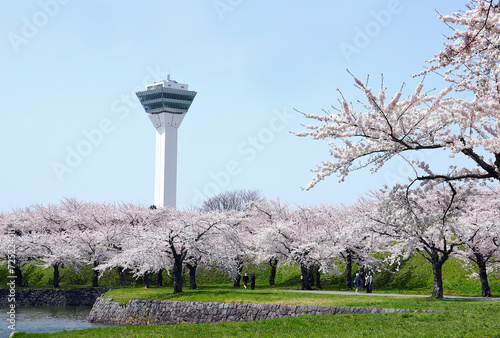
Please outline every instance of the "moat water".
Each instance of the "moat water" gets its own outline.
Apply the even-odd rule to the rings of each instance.
[[[10,309],[4,307],[0,308],[0,338],[9,337],[14,328],[16,332],[37,333],[52,333],[67,330],[78,330],[101,327],[108,327],[112,325],[88,323],[87,317],[91,309],[90,307],[72,306],[64,307],[34,307],[30,308],[16,307],[15,313],[8,313]]]

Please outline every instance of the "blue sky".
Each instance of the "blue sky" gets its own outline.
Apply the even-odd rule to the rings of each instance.
[[[184,0],[118,1],[25,0],[4,2],[0,6],[0,81],[2,122],[0,126],[1,189],[0,212],[39,203],[56,203],[65,197],[101,202],[129,202],[149,205],[153,203],[155,131],[134,94],[148,84],[165,78],[168,73],[177,81],[186,83],[198,94],[179,130],[177,203],[179,208],[189,207],[218,192],[236,189],[258,189],[268,199],[280,198],[293,204],[352,203],[372,189],[403,180],[409,173],[402,162],[394,161],[373,176],[367,170],[349,176],[343,184],[332,176],[308,192],[300,189],[314,176],[309,170],[329,156],[325,143],[296,137],[289,132],[302,130],[299,124],[308,122],[293,109],[316,114],[337,103],[339,87],[349,100],[362,99],[346,69],[363,79],[369,74],[372,87],[380,87],[380,73],[392,93],[406,81],[408,94],[417,81],[409,77],[425,67],[425,61],[441,50],[448,28],[438,20],[436,10],[445,14],[464,9],[465,1],[344,1]],[[437,78],[426,78],[426,89],[439,85]],[[428,154],[429,160],[439,162],[439,154]]]

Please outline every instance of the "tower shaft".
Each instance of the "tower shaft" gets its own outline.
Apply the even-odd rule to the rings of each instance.
[[[188,90],[188,85],[179,83],[172,81],[169,76],[167,81],[163,81],[146,86],[146,91],[141,91],[136,93],[144,109],[148,115],[156,130],[155,176],[155,182],[154,205],[158,207],[176,207],[177,156],[177,143],[178,129],[193,100],[196,95],[196,92]]]
[[[177,170],[177,147],[178,129],[185,115],[186,114],[177,114],[164,112],[162,113],[149,115],[150,118],[156,130],[155,178],[155,192],[154,205],[162,207],[176,207],[176,192]]]
[[[175,127],[162,127],[157,129],[156,138],[155,171],[155,187],[154,204],[157,206],[165,206],[175,208],[176,206],[176,191],[177,169],[177,143],[178,129]]]

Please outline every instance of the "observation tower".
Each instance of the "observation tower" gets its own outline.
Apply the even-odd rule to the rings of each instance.
[[[148,115],[156,129],[155,179],[155,190],[154,205],[157,207],[176,207],[177,154],[177,147],[178,129],[191,104],[197,93],[194,91],[188,91],[188,84],[182,84],[170,79],[170,75],[168,75],[166,80],[151,84],[146,86],[146,91],[141,91],[136,93],[145,111]]]

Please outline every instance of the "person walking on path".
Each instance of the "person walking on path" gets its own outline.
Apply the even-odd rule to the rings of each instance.
[[[246,272],[243,277],[243,281],[244,289],[247,290],[247,286],[249,279],[248,275],[247,274]]]
[[[372,293],[373,277],[373,274],[371,273],[369,273],[369,277],[370,281],[369,286],[369,293]]]
[[[365,284],[367,292],[368,293],[372,293],[372,277],[370,273],[367,273],[366,276],[365,280]]]
[[[255,286],[255,278],[256,280],[255,274],[252,274],[251,279],[250,277],[251,290],[254,290]]]
[[[356,276],[354,281],[354,285],[356,288],[355,293],[358,293],[359,287],[361,283],[360,284],[360,280],[359,273],[356,273]]]

